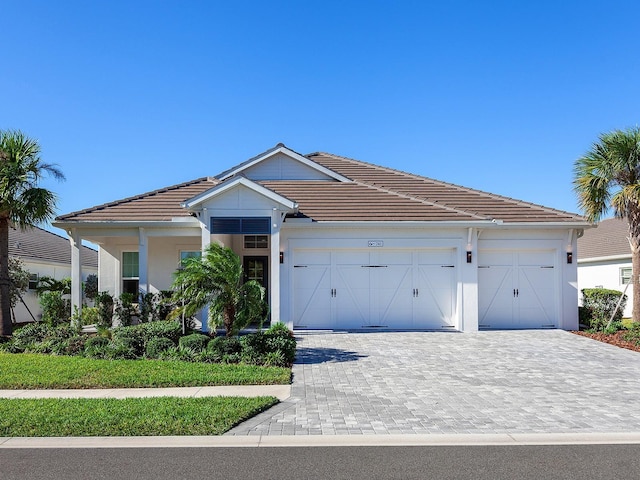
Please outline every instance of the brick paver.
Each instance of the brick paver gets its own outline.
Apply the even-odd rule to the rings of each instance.
[[[227,435],[447,434],[466,433],[582,433],[640,431],[640,353],[621,349],[559,330],[495,331],[474,333],[412,332],[297,333],[299,343],[291,395],[288,400],[231,430]]]

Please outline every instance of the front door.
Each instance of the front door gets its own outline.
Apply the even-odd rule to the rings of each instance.
[[[244,256],[243,263],[244,281],[246,282],[252,280],[256,281],[266,289],[265,298],[269,299],[268,288],[268,256]]]

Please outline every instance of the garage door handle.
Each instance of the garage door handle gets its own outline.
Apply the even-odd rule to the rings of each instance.
[[[514,297],[518,297],[519,295],[519,290],[517,289],[513,289],[513,293]]]
[[[337,289],[333,288],[331,290],[331,297],[336,297],[336,290]]]

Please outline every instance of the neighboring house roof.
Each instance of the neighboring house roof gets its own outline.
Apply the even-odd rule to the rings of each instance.
[[[583,236],[578,239],[578,260],[606,257],[619,256],[627,256],[631,257],[631,252],[628,240],[628,225],[626,220],[612,218],[601,221],[596,228],[586,229]]]
[[[255,182],[299,204],[298,215],[308,217],[316,221],[464,221],[493,220],[508,223],[534,223],[543,222],[558,223],[585,222],[584,218],[579,215],[435,180],[429,178],[326,153],[312,153],[304,157],[351,181],[293,180],[256,180]],[[258,158],[266,158],[270,152],[287,148],[279,144],[265,153],[222,173],[216,178],[203,178],[61,216],[56,219],[63,222],[167,221],[177,217],[188,217],[191,213],[180,204],[205,192],[227,179],[230,172],[242,176],[243,166],[250,166]]]
[[[56,234],[40,228],[35,227],[30,229],[16,229],[10,228],[9,233],[9,255],[15,257],[19,257],[25,261],[52,262],[69,265],[71,264],[71,251],[69,240]],[[81,262],[83,266],[98,268],[98,252],[84,245],[81,250]]]

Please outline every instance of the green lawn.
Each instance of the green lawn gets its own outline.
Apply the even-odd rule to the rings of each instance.
[[[160,435],[217,435],[279,402],[275,397],[242,398],[237,397],[177,398],[173,397],[155,398],[97,399],[0,399],[0,437],[31,436],[137,436]],[[236,364],[211,364],[174,361],[134,360],[99,360],[76,357],[29,354],[11,354],[0,352],[0,389],[40,389],[174,387],[186,386],[227,385],[289,384],[291,375],[290,369]]]
[[[157,398],[93,399],[0,399],[0,437],[132,436],[201,435],[220,435],[237,424],[277,403],[277,399],[272,397],[241,398],[231,397],[178,398],[174,397]]]
[[[12,354],[0,352],[0,389],[44,389],[61,388],[65,389],[163,387],[219,385],[289,384],[291,375],[290,369],[277,367],[267,367],[239,364],[215,364],[174,361],[139,360],[98,360],[79,357],[58,356],[35,354]]]

